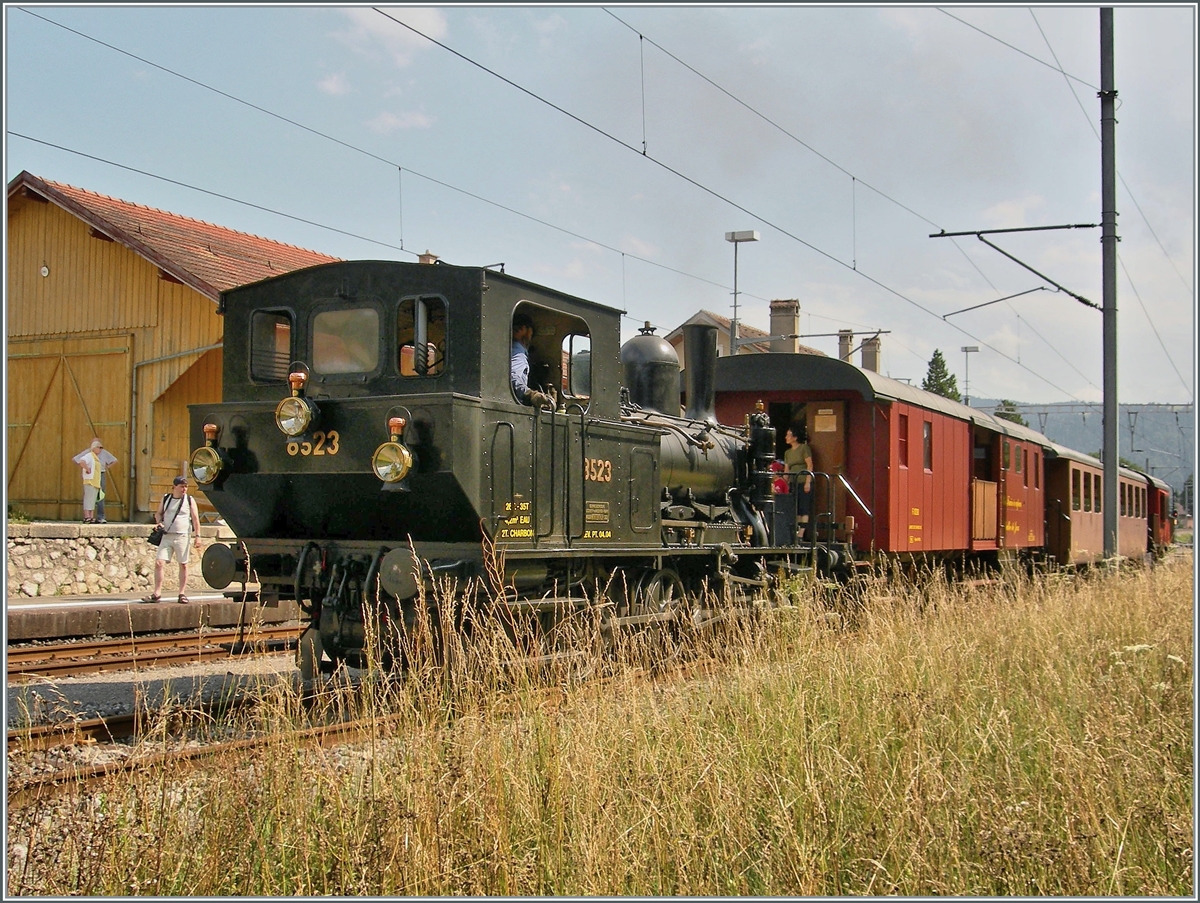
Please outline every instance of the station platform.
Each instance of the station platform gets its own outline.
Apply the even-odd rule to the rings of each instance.
[[[164,595],[159,603],[149,604],[138,601],[146,594],[73,595],[68,597],[29,598],[9,596],[6,602],[7,642],[93,637],[115,637],[164,631],[177,631],[202,628],[231,629],[240,626],[297,623],[303,615],[292,600],[270,605],[260,604],[251,592],[243,603],[240,587],[232,587],[227,594],[211,590],[189,593],[187,604],[177,603],[177,595]]]

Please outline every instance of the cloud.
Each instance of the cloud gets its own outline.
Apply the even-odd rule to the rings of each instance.
[[[619,245],[623,251],[641,257],[645,259],[654,260],[658,259],[661,254],[661,250],[658,246],[627,234],[620,240]]]
[[[409,111],[400,113],[399,115],[385,111],[365,123],[368,128],[379,134],[389,134],[400,129],[428,128],[432,126],[434,119],[423,112],[417,111]]]
[[[317,84],[318,89],[323,93],[335,96],[347,94],[351,89],[345,73],[340,72],[336,73],[332,73],[321,80]]]
[[[983,218],[987,225],[996,228],[1017,228],[1031,225],[1030,214],[1045,207],[1045,199],[1038,195],[1027,195],[1020,198],[1003,201],[988,208],[983,213]]]
[[[410,66],[415,52],[433,46],[425,38],[399,23],[403,21],[430,38],[442,39],[447,33],[447,21],[442,11],[430,8],[380,7],[384,15],[372,8],[349,8],[343,12],[351,23],[348,28],[335,33],[336,37],[358,52],[370,55],[381,52],[387,55],[398,68]]]

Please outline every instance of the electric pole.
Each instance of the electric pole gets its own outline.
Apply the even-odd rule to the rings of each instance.
[[[1104,503],[1103,510],[1104,554],[1106,559],[1113,559],[1118,553],[1118,514],[1119,418],[1117,372],[1117,241],[1116,216],[1115,111],[1113,16],[1113,8],[1100,8],[1101,110],[1102,180],[1103,379],[1103,485]]]

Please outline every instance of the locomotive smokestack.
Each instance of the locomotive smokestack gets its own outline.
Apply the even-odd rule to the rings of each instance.
[[[717,357],[717,327],[701,324],[688,324],[683,326],[685,371],[687,405],[685,416],[689,419],[716,424],[715,409],[715,368]]]

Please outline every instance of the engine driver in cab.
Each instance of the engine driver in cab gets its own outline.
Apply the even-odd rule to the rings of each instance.
[[[554,406],[554,401],[550,396],[529,386],[530,365],[529,350],[534,334],[533,318],[523,313],[514,314],[512,323],[511,378],[514,394],[522,403],[540,408]]]

